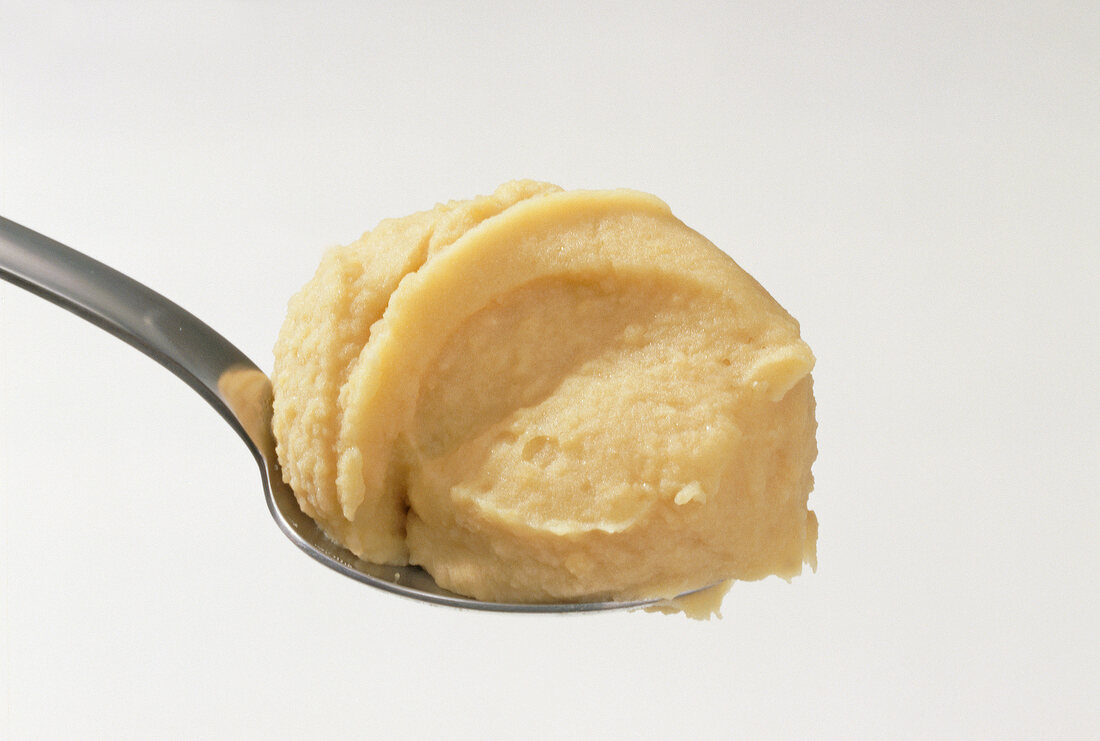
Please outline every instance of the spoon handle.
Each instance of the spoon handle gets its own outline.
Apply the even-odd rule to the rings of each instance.
[[[219,387],[218,381],[228,369],[258,370],[254,363],[216,331],[170,300],[123,274],[54,240],[0,216],[0,277],[80,316],[135,347],[171,371],[194,389],[230,423],[247,442],[251,442]]]

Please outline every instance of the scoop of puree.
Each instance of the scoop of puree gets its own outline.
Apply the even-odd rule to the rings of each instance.
[[[293,298],[275,349],[273,425],[284,476],[304,509],[330,536],[366,561],[420,564],[445,588],[483,600],[537,602],[668,598],[730,579],[789,578],[815,559],[817,520],[807,508],[816,451],[811,349],[800,339],[798,323],[726,254],[674,217],[665,202],[630,190],[566,192],[549,184],[522,181],[505,184],[490,196],[452,202],[400,219],[386,220],[353,244],[329,250],[312,280]]]

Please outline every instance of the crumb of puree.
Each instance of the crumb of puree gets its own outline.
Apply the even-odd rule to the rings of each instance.
[[[355,243],[328,251],[313,279],[293,298],[275,349],[273,426],[284,476],[304,510],[334,539],[367,561],[422,565],[442,587],[483,600],[537,602],[674,597],[716,583],[800,574],[803,563],[815,564],[816,518],[807,508],[816,449],[811,354],[794,319],[726,254],[675,218],[658,198],[629,190],[567,192],[542,182],[506,183],[491,196],[452,202],[407,217],[385,220]],[[715,610],[721,589],[696,600]]]

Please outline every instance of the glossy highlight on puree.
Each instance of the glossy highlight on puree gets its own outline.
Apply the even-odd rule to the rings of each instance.
[[[366,561],[422,565],[446,590],[501,603],[669,598],[723,581],[795,576],[814,561],[818,522],[807,506],[816,451],[811,349],[800,339],[798,323],[725,253],[675,218],[662,200],[629,190],[567,192],[549,184],[521,181],[504,184],[493,194],[382,222],[354,244],[330,249],[311,281],[293,298],[275,349],[273,426],[283,473],[303,509],[332,538]]]

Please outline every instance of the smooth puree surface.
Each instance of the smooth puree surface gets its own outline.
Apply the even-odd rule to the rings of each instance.
[[[806,509],[816,451],[811,351],[800,338],[798,324],[726,254],[675,218],[660,199],[629,190],[565,192],[552,185],[523,181],[504,185],[491,195],[384,222],[354,244],[329,251],[313,279],[293,299],[276,347],[274,427],[284,474],[304,509],[335,539],[367,561],[422,564],[444,588],[489,601],[534,601],[665,598],[727,580],[796,575],[815,558],[816,518]]]

